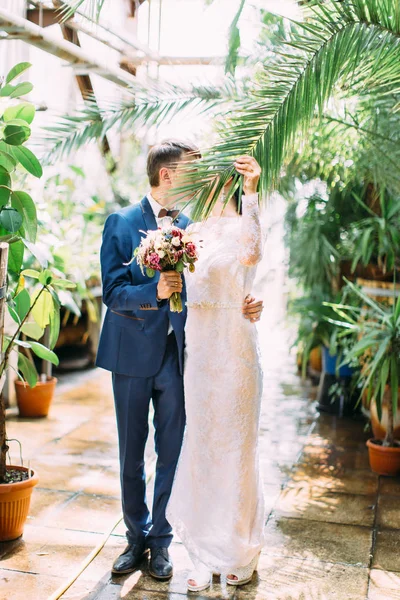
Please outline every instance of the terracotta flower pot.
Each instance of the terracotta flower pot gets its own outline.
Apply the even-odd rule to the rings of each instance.
[[[400,475],[400,445],[395,447],[383,447],[379,440],[370,439],[367,442],[369,453],[369,458],[371,470],[379,475],[394,476]]]
[[[379,420],[375,401],[371,402],[370,409],[370,417],[373,434],[375,439],[382,440],[385,438],[387,430],[388,416],[388,402],[392,402],[391,387],[386,385],[382,405],[382,418],[380,422]],[[400,440],[400,389],[399,387],[398,396],[398,411],[396,416],[394,419],[394,438]]]
[[[39,479],[33,470],[30,478],[20,482],[0,484],[0,542],[9,541],[16,539],[22,535],[25,523],[28,515],[33,487],[37,485]],[[8,468],[20,471],[27,471],[28,469],[24,467],[13,466]]]
[[[314,348],[313,348],[310,353],[309,362],[310,368],[317,372],[321,372],[322,370],[322,354],[321,347],[319,346]]]
[[[49,409],[52,401],[57,380],[55,377],[51,377],[45,382],[39,382],[32,388],[27,384],[18,380],[15,381],[16,394],[20,417],[44,417],[48,415]]]

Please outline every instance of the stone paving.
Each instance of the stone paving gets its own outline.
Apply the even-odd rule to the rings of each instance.
[[[187,597],[245,600],[400,600],[400,480],[379,478],[369,471],[363,422],[318,415],[314,408],[314,390],[297,376],[293,355],[289,354],[286,333],[267,319],[260,326],[265,372],[263,405],[260,438],[262,467],[267,508],[266,521],[266,541],[258,571],[251,584],[224,593],[216,577],[209,592],[187,595],[185,583],[190,564],[187,554],[179,540],[174,541],[171,550],[176,573],[170,583],[158,583],[147,574],[146,563],[140,571],[124,578],[111,578],[110,571],[112,561],[125,546],[124,527],[120,524],[97,557],[62,597],[66,600],[182,600]],[[116,430],[109,374],[95,370],[84,374],[64,377],[48,419],[34,421],[12,417],[8,423],[9,436],[18,438],[22,443],[25,457],[39,473],[40,482],[34,493],[30,514],[23,539],[0,546],[0,600],[45,600],[72,575],[117,519],[120,511]],[[147,456],[152,460],[153,448],[149,441]],[[13,455],[16,461],[19,452],[15,447]]]

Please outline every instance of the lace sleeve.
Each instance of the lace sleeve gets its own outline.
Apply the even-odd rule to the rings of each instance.
[[[253,194],[248,196],[242,196],[242,220],[240,240],[239,260],[242,265],[249,266],[254,266],[262,259],[262,236],[260,216],[258,201],[258,194]]]

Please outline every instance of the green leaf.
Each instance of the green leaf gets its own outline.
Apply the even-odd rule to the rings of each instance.
[[[16,161],[12,155],[6,152],[2,151],[0,151],[0,166],[10,173],[11,172],[15,169],[16,165]]]
[[[59,360],[56,354],[41,344],[37,342],[31,342],[31,347],[33,351],[38,357],[50,362],[58,367]]]
[[[14,66],[9,72],[6,77],[5,82],[8,84],[32,66],[30,63],[26,62],[21,62]]]
[[[4,141],[8,144],[14,146],[19,146],[29,139],[31,132],[29,125],[23,125],[7,124],[4,129],[3,134]]]
[[[381,367],[380,378],[380,400],[381,404],[382,404],[386,386],[388,381],[389,371],[390,358],[385,358]]]
[[[400,295],[399,295],[394,306],[394,318],[396,323],[399,321],[400,317]]]
[[[59,336],[60,328],[60,311],[58,306],[54,302],[54,309],[50,315],[49,334],[49,345],[50,349],[54,348],[57,342]]]
[[[8,208],[6,207],[1,210],[0,215],[0,224],[8,231],[13,233],[17,232],[20,228],[23,222],[23,218],[17,210],[13,208]]]
[[[8,264],[8,270],[18,275],[19,275],[23,261],[24,253],[24,246],[23,241],[19,240],[9,245]]]
[[[23,325],[21,330],[24,334],[30,338],[37,340],[41,339],[42,338],[44,333],[44,329],[40,327],[37,323],[32,321],[33,322],[28,322]]]
[[[16,311],[18,315],[20,322],[24,320],[29,312],[31,304],[30,296],[27,290],[23,289],[14,299]]]
[[[31,174],[38,178],[42,176],[43,172],[42,167],[40,163],[34,154],[27,148],[23,146],[16,146],[12,151],[14,158]]]
[[[9,313],[13,320],[14,320],[19,326],[21,322],[20,320],[17,312],[15,308],[9,304],[8,307]]]
[[[25,95],[29,93],[33,90],[33,84],[29,82],[24,82],[15,86],[14,90],[11,93],[9,97],[12,98],[18,98]]]
[[[3,116],[3,120],[6,122],[18,119],[22,120],[31,125],[36,113],[35,108],[33,104],[27,102],[23,102],[15,106],[11,106],[7,108],[4,112]]]
[[[18,356],[18,368],[23,376],[24,380],[28,383],[30,387],[34,387],[38,380],[38,375],[35,367],[31,361],[24,355],[20,352]]]
[[[83,178],[86,178],[85,172],[81,168],[74,165],[69,165],[69,167],[74,173]]]
[[[240,0],[240,4],[233,20],[230,26],[229,37],[229,49],[228,54],[225,65],[225,72],[234,75],[236,68],[238,60],[238,56],[241,44],[240,31],[238,27],[238,23],[240,19],[245,4],[245,0]]]
[[[76,289],[77,285],[73,282],[68,280],[58,279],[54,279],[51,283],[51,284],[54,288],[67,289]]]
[[[146,274],[149,278],[153,278],[155,275],[155,270],[148,268],[146,268]]]
[[[13,208],[17,210],[19,214],[23,216],[23,225],[25,232],[25,236],[29,242],[35,243],[37,232],[37,220],[36,207],[30,195],[22,191],[17,191],[11,193],[11,204]]]
[[[35,279],[39,279],[40,272],[32,269],[26,269],[20,273],[25,277],[30,277]]]
[[[31,313],[34,319],[39,326],[44,329],[49,325],[50,321],[50,313],[54,310],[53,305],[53,300],[51,294],[46,290],[41,289],[34,292],[31,298],[31,303],[32,307]]]
[[[183,262],[179,260],[175,267],[176,271],[179,273],[183,273],[185,266]]]
[[[5,187],[0,187],[0,207],[6,205],[9,199],[11,193],[10,189],[6,189],[11,187],[11,178],[9,174],[6,169],[2,166],[0,166],[0,186],[7,186]]]
[[[53,280],[53,276],[52,272],[48,269],[46,269],[40,273],[39,278],[39,282],[44,286],[51,285]]]
[[[31,344],[28,342],[20,340],[17,338],[16,338],[13,343],[14,344],[18,346],[23,347],[29,349],[31,348]]]
[[[0,97],[9,97],[14,90],[15,90],[15,86],[8,84],[0,88]]]

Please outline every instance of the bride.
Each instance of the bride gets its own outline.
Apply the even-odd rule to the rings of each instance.
[[[241,585],[250,581],[256,568],[263,543],[264,505],[258,462],[258,435],[262,377],[258,350],[256,330],[250,322],[244,319],[241,310],[243,297],[250,293],[258,263],[262,256],[262,237],[259,213],[257,187],[261,170],[255,159],[248,155],[236,159],[235,168],[244,177],[240,215],[237,201],[234,196],[226,206],[220,202],[216,204],[210,217],[204,222],[192,224],[187,230],[199,233],[203,248],[194,274],[187,278],[188,316],[186,327],[185,398],[187,426],[179,463],[166,515],[186,547],[195,567],[188,580],[188,590],[200,591],[209,587],[213,573],[222,574],[229,585]],[[229,181],[222,194],[222,203],[230,185]]]

